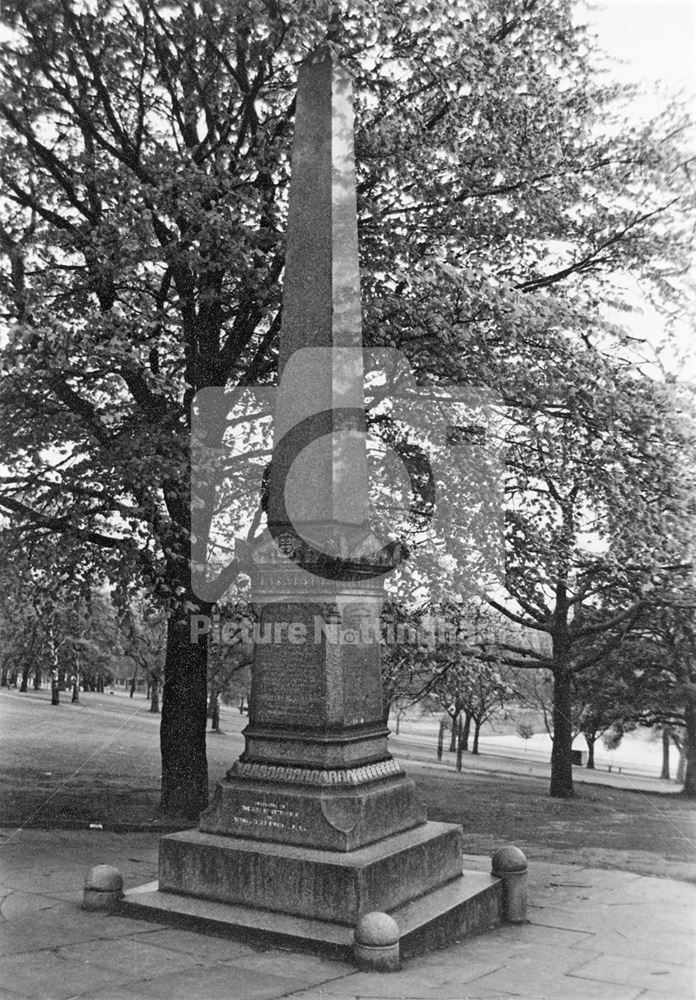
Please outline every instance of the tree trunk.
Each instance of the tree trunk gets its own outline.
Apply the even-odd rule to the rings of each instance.
[[[462,749],[468,752],[468,747],[471,723],[472,719],[471,712],[465,712],[464,725],[462,735]]]
[[[670,746],[671,740],[669,732],[663,728],[662,733],[662,758],[661,779],[666,780],[670,780]]]
[[[159,714],[160,709],[159,698],[159,681],[157,678],[153,678],[151,682],[151,692],[150,713],[155,714]]]
[[[451,721],[451,735],[449,748],[449,752],[455,752],[457,744],[457,726],[459,719],[461,710],[457,710],[454,715],[450,715]]]
[[[33,689],[36,691],[40,690],[42,681],[42,677],[41,670],[39,666],[37,666],[34,674],[33,683]]]
[[[477,720],[474,720],[474,736],[472,748],[472,755],[479,755],[479,737],[481,725],[481,722]]]
[[[214,713],[215,706],[218,696],[218,692],[216,687],[214,684],[210,684],[208,690],[207,711],[206,709],[207,718],[212,720]]]
[[[8,668],[3,665],[0,674],[0,687],[8,687]]]
[[[73,679],[71,703],[79,703],[79,673],[76,673]]]
[[[444,738],[445,724],[444,719],[441,719],[439,725],[438,733],[437,752],[437,757],[438,761],[441,761],[443,756],[443,750]]]
[[[28,683],[30,670],[30,666],[31,665],[27,664],[22,671],[20,688],[19,689],[21,693],[26,693],[28,690]]]
[[[572,768],[572,733],[571,710],[572,705],[571,692],[571,674],[564,665],[557,665],[554,670],[553,736],[551,764],[550,796],[558,798],[569,798],[574,796]]]
[[[215,733],[219,732],[219,723],[220,719],[219,704],[219,694],[216,694],[214,700],[211,721],[211,728]]]
[[[670,733],[671,739],[679,754],[675,779],[678,784],[683,784],[686,767],[686,750],[684,741],[679,738],[672,730]]]
[[[689,691],[685,707],[685,735],[684,739],[685,761],[685,770],[682,794],[691,798],[696,798],[696,698]]]
[[[189,613],[182,608],[171,616],[168,623],[160,733],[162,768],[161,808],[164,813],[195,819],[208,804],[208,780],[206,750],[207,688],[207,636],[198,636],[196,644],[190,641]]]
[[[679,749],[679,757],[675,779],[678,784],[683,783],[686,770],[686,752],[685,747],[683,744]]]
[[[596,735],[583,733],[588,749],[588,757],[586,767],[593,770],[595,769],[595,751]]]
[[[51,705],[60,705],[58,673],[56,669],[51,672]]]

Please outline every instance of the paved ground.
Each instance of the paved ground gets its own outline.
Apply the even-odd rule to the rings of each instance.
[[[156,835],[35,829],[0,832],[0,1000],[67,1000],[79,997],[88,1000],[259,1000],[288,997],[310,1000],[350,998],[408,998],[412,1000],[455,1000],[516,997],[541,1000],[690,1000],[696,991],[694,974],[696,886],[667,879],[565,865],[538,863],[530,865],[530,921],[526,926],[506,927],[406,963],[402,971],[392,974],[365,974],[344,963],[270,949],[258,950],[245,944],[113,916],[86,913],[79,908],[85,872],[96,863],[114,863],[123,873],[127,888],[156,878]],[[468,868],[487,868],[487,858],[466,857]]]

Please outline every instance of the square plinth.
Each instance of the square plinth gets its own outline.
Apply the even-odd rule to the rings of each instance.
[[[425,823],[419,827],[350,852],[330,851],[189,831],[163,837],[160,842],[159,865],[159,887],[161,891],[293,915],[354,925],[362,914],[372,911],[387,911],[413,900],[461,875],[463,834],[460,827],[451,824]]]

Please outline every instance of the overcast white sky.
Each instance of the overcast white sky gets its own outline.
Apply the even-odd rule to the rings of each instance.
[[[591,10],[586,3],[579,3],[579,8],[596,28],[603,48],[611,54],[624,60],[627,65],[616,71],[624,80],[639,80],[648,83],[660,79],[675,87],[688,87],[692,92],[696,91],[696,0],[594,0]]]
[[[636,116],[650,115],[660,109],[662,86],[673,92],[680,92],[689,97],[692,111],[696,118],[696,0],[592,0],[591,4],[578,0],[576,9],[578,18],[589,21],[596,29],[602,49],[623,62],[614,71],[617,78],[623,82],[635,82],[645,85],[647,93],[635,103]],[[663,356],[663,362],[683,380],[696,382],[696,332],[689,321],[685,321],[680,327],[675,357]],[[634,314],[632,325],[637,335],[660,340],[660,319],[649,309],[644,309],[642,314]],[[636,288],[636,305],[640,304],[640,293]]]

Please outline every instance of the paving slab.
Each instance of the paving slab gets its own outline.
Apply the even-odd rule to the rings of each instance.
[[[671,1000],[693,1000],[696,985],[693,970],[679,968],[652,960],[644,960],[634,957],[627,958],[613,954],[606,954],[590,960],[573,970],[572,977],[592,984],[593,991],[597,982],[619,984],[632,984],[637,987],[647,987],[653,991],[664,994]]]
[[[647,952],[656,962],[692,968],[695,964],[694,951],[694,937],[687,934],[670,934],[642,927],[635,930],[627,928],[623,931],[619,930],[601,936],[590,936],[575,944],[571,944],[570,949],[578,951],[590,951],[616,957],[644,959]]]
[[[282,971],[289,978],[313,986],[320,984],[327,984],[334,980],[341,980],[354,974],[356,967],[345,962],[324,959],[317,956],[284,952],[282,959]],[[279,970],[279,961],[278,952],[274,949],[268,951],[249,954],[235,959],[225,960],[224,964],[232,966],[236,969],[269,973],[277,975]]]
[[[319,992],[328,998],[379,996],[383,1000],[420,1000],[424,998],[441,998],[445,1000],[450,997],[460,998],[469,979],[474,979],[503,967],[503,960],[475,959],[452,968],[449,960],[451,948],[439,952],[439,964],[428,963],[426,967],[422,967],[422,959],[415,959],[405,964],[401,971],[388,974],[356,972],[322,983]]]
[[[246,1000],[275,1000],[299,990],[305,985],[301,980],[294,980],[282,974],[281,962],[275,975],[252,970],[241,969],[231,965],[202,965],[187,972],[138,980],[129,984],[127,988],[141,1000],[195,1000],[237,1000],[242,997]]]
[[[255,956],[259,951],[243,942],[221,937],[207,936],[177,928],[167,928],[152,930],[148,923],[138,921],[139,925],[146,934],[141,937],[147,944],[154,947],[186,953],[205,961],[214,962],[229,962],[245,956]]]
[[[26,996],[3,988],[0,985],[0,1000],[26,1000]]]
[[[95,986],[119,983],[132,977],[126,969],[114,971],[86,961],[70,961],[49,950],[43,950],[32,954],[29,960],[26,954],[0,958],[0,982],[11,990],[33,1000],[68,1000]]]
[[[570,930],[563,928],[551,927],[535,923],[531,921],[523,925],[509,925],[501,927],[495,936],[500,948],[500,942],[506,942],[514,940],[522,940],[531,944],[536,943],[545,946],[571,949],[596,951],[596,935],[587,931]]]
[[[465,993],[460,993],[457,1000],[487,1000],[493,996],[522,998],[520,1000],[638,1000],[642,995],[642,991],[632,986],[574,980],[567,976],[556,976],[548,974],[542,969],[532,967],[520,970],[514,980],[508,976],[496,974],[475,984],[468,984]]]
[[[169,971],[181,970],[194,967],[203,960],[194,954],[152,946],[139,935],[126,938],[121,937],[108,941],[88,942],[62,947],[55,952],[59,957],[69,961],[94,965],[104,968],[118,971],[127,970],[132,978],[140,978],[160,974],[164,963]]]

